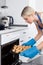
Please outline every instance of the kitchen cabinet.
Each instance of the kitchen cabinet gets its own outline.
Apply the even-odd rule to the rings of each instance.
[[[28,28],[24,29],[25,30],[20,31],[20,42],[21,44],[26,42],[30,40],[30,39],[35,37],[37,34],[38,33],[36,27],[34,23],[30,24],[32,25],[28,25]],[[33,31],[33,29],[34,29],[34,30]]]
[[[31,36],[29,34],[29,29],[27,28],[21,31],[20,32],[20,45],[21,45],[26,42],[30,40],[31,38]]]
[[[8,44],[9,41],[16,40],[18,37],[19,39],[19,32],[15,32],[15,34],[13,31],[12,33],[2,34],[1,37],[1,43],[2,45],[6,43],[7,42]]]
[[[22,28],[21,29],[17,27],[18,29],[16,29],[14,28],[13,30],[6,30],[1,32],[0,34],[1,34],[1,37],[0,37],[0,42],[2,46],[3,44],[6,44],[6,41],[7,43],[10,41],[10,42],[14,40],[19,39],[19,43],[21,45],[23,42],[26,42],[27,40],[30,40],[31,37],[31,35],[29,35],[30,33],[29,33],[29,28]],[[37,65],[39,63],[39,64],[42,63],[42,65],[43,65],[43,61],[42,61],[43,60],[43,56],[42,57],[40,57],[40,59],[38,58],[37,59],[32,61],[31,63],[24,64],[22,63],[21,65],[32,65],[33,64],[33,65]],[[23,58],[21,58],[21,61],[23,59],[23,60],[28,62],[26,59],[26,58],[23,57]],[[19,59],[20,59],[20,56],[19,56]],[[23,42],[21,42],[23,40]],[[29,37],[29,38],[28,38]],[[34,62],[33,62],[34,61]],[[40,63],[39,62],[40,62]]]
[[[20,37],[20,31],[21,31],[27,28],[28,27],[15,27],[12,29],[7,29],[6,31],[6,29],[2,31],[0,31],[0,42],[1,44],[5,44],[7,42],[11,41]]]
[[[1,45],[0,50],[0,56],[1,54],[0,59],[1,64],[0,65],[4,65],[2,64],[6,65],[19,65],[17,64],[19,60],[19,55],[15,53],[12,53],[13,46],[15,45],[19,45],[19,41],[20,31],[25,29],[26,28],[21,28],[17,27],[16,29],[14,28],[15,29],[10,29],[1,31],[0,36],[0,45],[1,43],[0,47]],[[7,63],[8,64],[6,64],[6,63]]]

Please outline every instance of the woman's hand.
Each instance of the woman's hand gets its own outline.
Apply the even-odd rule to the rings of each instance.
[[[40,52],[36,46],[33,47],[24,51],[20,53],[21,56],[25,56],[26,57],[31,58],[35,57],[39,52],[40,54]]]
[[[22,46],[33,46],[36,42],[36,40],[32,38],[31,40],[27,41],[27,42],[22,44]]]
[[[40,54],[40,50],[42,50],[43,48],[43,41],[37,46],[38,47],[34,46],[31,48],[24,51],[19,54],[22,56],[23,56],[31,58],[35,57],[39,52]]]

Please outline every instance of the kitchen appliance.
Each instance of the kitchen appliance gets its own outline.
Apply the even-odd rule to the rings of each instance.
[[[9,26],[12,26],[14,23],[14,18],[11,16],[7,16],[8,19],[9,17]]]
[[[6,17],[2,17],[0,23],[0,30],[4,30],[6,26],[6,23],[8,23],[8,19]]]
[[[19,39],[18,39],[16,40],[15,40],[6,44],[2,45],[1,46],[1,65],[20,65],[19,56],[20,55],[12,52],[11,53],[11,49],[14,47],[12,46],[16,44],[17,46],[19,43]]]
[[[1,45],[0,45],[1,47],[0,51],[1,49],[1,54],[0,52],[1,56],[1,65],[20,65],[21,63],[21,61],[19,59],[19,54],[14,53],[13,54],[12,49],[14,45],[19,45],[19,36],[16,32],[15,34],[17,35],[14,35],[14,32],[10,32],[12,33],[8,33],[0,35],[0,41]]]
[[[10,32],[9,33],[7,32],[7,33],[3,33],[2,35],[0,35],[0,43],[2,44],[0,46],[1,46],[1,49],[0,50],[1,50],[1,64],[0,65],[33,65],[32,62],[31,63],[27,63],[33,60],[33,59],[25,58],[21,56],[21,57],[19,56],[19,54],[13,53],[11,50],[15,44],[17,45],[19,44],[19,35],[18,34],[16,34],[16,32],[15,33],[14,32]],[[34,64],[34,65],[37,65],[37,64]],[[38,58],[37,56],[36,58]],[[19,60],[19,59],[21,59]],[[21,64],[21,63],[23,63]],[[14,35],[15,34],[15,35]],[[20,58],[19,57],[20,57]],[[34,58],[35,59],[35,58]]]
[[[1,23],[6,27],[12,26],[14,22],[14,20],[12,16],[5,16],[1,18],[2,23],[1,21]]]
[[[0,30],[4,30],[5,26],[2,24],[0,24]]]

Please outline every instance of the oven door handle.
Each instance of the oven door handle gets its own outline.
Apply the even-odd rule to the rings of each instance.
[[[17,65],[19,63],[21,65],[22,63],[23,62],[19,59],[16,63],[15,65]]]

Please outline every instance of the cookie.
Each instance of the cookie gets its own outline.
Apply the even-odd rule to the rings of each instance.
[[[31,46],[26,46],[14,45],[13,49],[12,50],[13,52],[18,53],[19,53],[29,48],[31,48]]]

